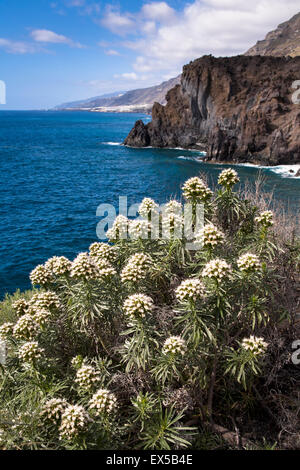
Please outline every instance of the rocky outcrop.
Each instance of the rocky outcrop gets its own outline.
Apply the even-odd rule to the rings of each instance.
[[[241,56],[226,58],[215,58],[211,56],[205,56],[184,67],[180,85],[176,86],[168,92],[166,106],[155,103],[152,110],[152,122],[145,125],[139,120],[124,142],[127,146],[180,147],[189,148],[205,146],[208,160],[222,161],[263,163],[271,165],[300,162],[300,106],[292,102],[292,83],[300,77],[300,57],[290,58],[281,57]]]
[[[274,30],[270,32],[266,35],[265,39],[257,42],[256,45],[248,50],[245,55],[261,55],[284,56],[289,56],[294,57],[300,55],[300,13],[298,13],[289,20],[281,24]]]

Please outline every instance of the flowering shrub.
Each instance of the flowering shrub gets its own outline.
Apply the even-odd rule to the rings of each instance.
[[[58,398],[54,398],[49,400],[44,404],[44,405],[41,412],[41,416],[51,421],[57,422],[61,419],[62,414],[67,406],[68,405],[65,399]]]
[[[196,240],[200,242],[203,246],[208,248],[212,248],[223,242],[225,238],[224,233],[219,230],[212,224],[206,224],[196,235]]]
[[[248,338],[244,338],[242,342],[242,347],[247,350],[249,350],[252,354],[256,356],[257,355],[264,354],[268,346],[268,342],[267,344],[262,337],[256,337],[252,335]]]
[[[166,354],[179,354],[184,355],[186,351],[186,345],[185,341],[181,338],[177,336],[171,336],[164,342],[163,349],[163,353]]]
[[[261,263],[258,256],[250,253],[246,253],[238,258],[237,263],[238,266],[240,270],[247,273],[252,272],[259,271],[261,268]]]
[[[124,303],[124,310],[126,314],[132,317],[144,317],[152,311],[153,307],[153,303],[152,299],[148,296],[141,294],[136,294],[127,298]]]
[[[151,215],[157,213],[158,205],[155,201],[150,198],[144,198],[142,202],[139,207],[139,214],[146,219],[151,219]]]
[[[69,273],[71,268],[71,262],[65,257],[63,256],[59,257],[55,256],[51,258],[45,263],[45,269],[55,276],[60,276]]]
[[[106,414],[110,414],[111,413],[116,409],[117,405],[117,400],[115,395],[104,389],[100,389],[93,395],[89,403],[89,409],[94,410],[96,415]]]
[[[100,377],[99,372],[96,371],[92,366],[88,365],[82,365],[77,371],[76,375],[75,382],[78,383],[79,387],[84,390],[88,390],[93,389],[96,384],[100,382]]]
[[[182,189],[184,198],[188,201],[193,202],[206,202],[212,197],[213,193],[199,177],[193,177],[188,180],[184,184]]]
[[[144,279],[147,276],[152,265],[152,260],[150,256],[146,254],[142,253],[137,253],[129,258],[128,262],[121,272],[121,278],[122,282],[137,282]]]
[[[207,448],[206,435],[210,435],[215,447],[233,448],[233,441],[222,443],[214,434],[220,429],[227,429],[226,437],[234,425],[247,434],[254,447],[261,445],[262,428],[270,441],[278,441],[281,447],[298,446],[299,424],[296,417],[299,404],[295,388],[299,374],[289,361],[295,317],[300,246],[298,241],[282,242],[276,231],[276,215],[265,211],[259,213],[258,204],[251,204],[232,189],[239,178],[234,170],[224,170],[218,181],[224,187],[213,194],[201,178],[191,178],[183,185],[183,195],[190,204],[205,203],[205,226],[195,234],[195,240],[202,243],[199,248],[190,250],[184,238],[177,238],[176,226],[182,224],[182,204],[174,200],[167,202],[161,215],[162,226],[173,230],[172,237],[155,240],[140,235],[147,233],[158,204],[146,197],[138,209],[145,220],[130,221],[119,215],[108,233],[110,243],[92,243],[87,253],[80,253],[73,261],[55,256],[32,271],[29,278],[38,289],[6,298],[0,308],[0,340],[5,342],[6,360],[0,367],[0,449],[155,449]],[[121,238],[129,229],[132,239]]]
[[[100,243],[94,242],[96,243],[91,244],[89,248],[89,253],[91,257],[97,259],[95,260],[99,262],[105,264],[105,262],[110,263],[116,260],[116,252],[114,248],[108,244],[106,243]]]
[[[206,264],[203,270],[202,275],[204,278],[207,277],[212,279],[218,282],[221,282],[223,278],[228,278],[230,275],[232,271],[231,267],[225,260],[219,259],[215,259]]]
[[[184,280],[176,290],[176,295],[178,300],[182,302],[190,300],[195,301],[204,294],[205,290],[205,288],[201,281],[198,279],[186,279],[188,280]]]
[[[99,276],[99,270],[97,266],[91,257],[89,257],[88,253],[80,253],[72,263],[71,272],[71,277],[79,279],[81,278],[87,280],[97,279]]]
[[[117,216],[112,227],[112,228],[107,231],[107,238],[110,240],[118,240],[123,238],[127,238],[129,221],[125,216],[121,215]]]
[[[86,429],[89,421],[89,415],[82,406],[76,405],[69,405],[62,414],[61,419],[61,424],[59,430],[60,439],[72,440],[76,438],[81,433]]]
[[[227,169],[223,171],[222,172],[218,179],[218,184],[223,186],[228,189],[229,189],[240,181],[238,175],[236,171],[232,169]]]
[[[43,352],[44,352],[42,348],[40,348],[37,341],[31,341],[23,344],[20,348],[18,352],[19,359],[25,363],[32,363],[38,359],[42,357]]]
[[[43,265],[38,265],[30,274],[30,279],[32,283],[32,285],[38,285],[43,286],[51,282],[52,275],[50,270]]]
[[[264,211],[261,213],[256,217],[255,218],[255,222],[258,224],[260,224],[266,227],[269,227],[273,225],[273,215],[272,211]]]

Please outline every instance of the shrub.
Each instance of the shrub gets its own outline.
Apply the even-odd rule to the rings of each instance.
[[[157,215],[157,204],[146,197],[139,210],[146,219],[143,226],[119,216],[109,234],[111,244],[93,243],[88,253],[80,253],[72,263],[64,257],[54,257],[30,273],[32,284],[41,288],[7,297],[1,304],[0,334],[7,348],[6,362],[0,368],[0,447],[4,449],[135,449],[226,448],[233,447],[230,429],[234,426],[241,434],[246,433],[250,447],[264,447],[266,440],[283,448],[299,446],[299,424],[296,418],[298,398],[294,385],[300,373],[290,360],[291,345],[296,336],[296,284],[299,280],[300,244],[296,237],[283,239],[277,229],[276,217],[233,190],[239,180],[236,172],[227,170],[219,178],[220,189],[214,194],[199,177],[188,180],[183,187],[184,195],[194,208],[199,201],[204,204],[204,227],[194,238],[203,245],[193,252],[187,248],[187,239],[176,238],[174,229],[170,237],[151,240],[148,236],[153,214]],[[182,205],[171,200],[166,206],[165,214],[182,220]],[[225,442],[215,434],[227,428],[229,441]],[[126,240],[123,235],[128,230],[136,236]]]

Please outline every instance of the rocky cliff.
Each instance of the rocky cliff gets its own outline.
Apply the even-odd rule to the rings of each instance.
[[[245,55],[261,55],[284,56],[289,56],[294,57],[300,55],[300,13],[298,13],[289,20],[281,24],[274,30],[268,33],[264,40],[258,41],[255,46],[254,46],[247,51]]]
[[[284,57],[240,56],[225,58],[215,58],[211,56],[205,56],[184,67],[180,84],[171,89],[166,96],[167,102],[166,106],[155,103],[152,110],[152,122],[146,125],[139,120],[124,142],[128,146],[142,147],[150,145],[156,147],[172,147],[201,148],[207,150],[207,160],[262,163],[271,165],[300,162],[300,106],[292,102],[292,82],[300,79],[300,57],[290,58]]]

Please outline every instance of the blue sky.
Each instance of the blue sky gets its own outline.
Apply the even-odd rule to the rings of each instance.
[[[263,39],[266,33],[299,11],[299,0],[253,0],[249,2],[242,0],[192,0],[188,2],[179,0],[157,1],[126,1],[110,2],[91,0],[0,0],[0,80],[5,81],[7,89],[7,105],[0,105],[0,109],[31,109],[50,108],[60,103],[99,95],[113,91],[121,91],[150,86],[179,74],[184,64],[204,54],[222,56],[242,53],[259,39]]]

